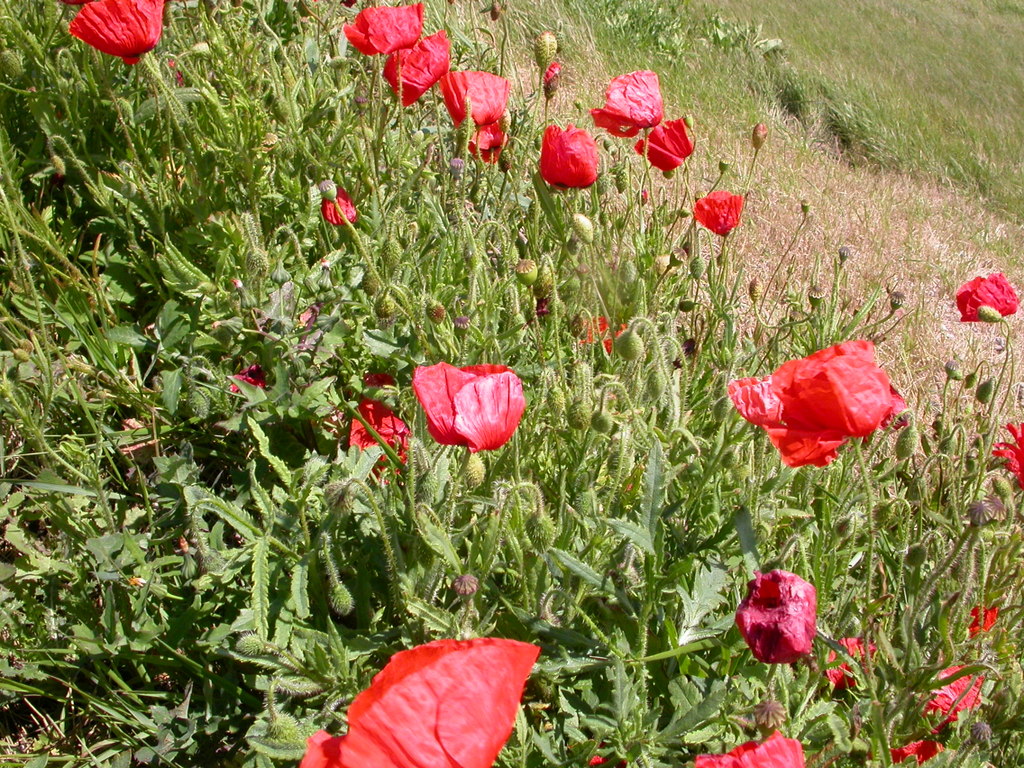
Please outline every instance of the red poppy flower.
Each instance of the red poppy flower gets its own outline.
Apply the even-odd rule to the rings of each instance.
[[[388,406],[377,400],[365,398],[358,405],[359,413],[388,445],[394,448],[403,462],[406,458],[410,429]],[[349,445],[364,449],[379,445],[360,420],[353,419],[349,430]],[[364,382],[367,386],[378,387],[394,385],[394,379],[389,374],[369,374],[364,377]],[[386,465],[386,457],[381,456],[381,463]]]
[[[232,378],[260,388],[266,388],[266,380],[264,372],[259,364],[254,364],[232,377]],[[230,388],[231,393],[238,393],[242,390],[236,385],[231,383]]]
[[[927,713],[937,712],[947,717],[935,727],[932,732],[937,733],[948,724],[957,720],[961,711],[975,708],[981,704],[981,691],[984,681],[983,676],[972,677],[968,675],[958,678],[949,684],[936,690],[931,700],[926,703],[924,710]],[[938,681],[951,677],[961,670],[964,666],[952,666],[943,670],[938,676]]]
[[[364,8],[356,17],[353,24],[344,26],[344,32],[349,42],[365,55],[388,54],[400,49],[412,47],[419,38],[422,31],[424,7],[422,3],[412,5],[392,7],[382,6]]]
[[[586,130],[577,128],[570,123],[564,130],[557,126],[548,126],[544,132],[540,160],[540,172],[543,179],[552,186],[559,188],[585,188],[593,184],[597,179],[599,158],[595,140]]]
[[[816,630],[816,590],[812,585],[793,573],[781,570],[775,570],[765,574],[755,572],[755,578],[749,582],[747,595],[737,609],[735,620],[739,631],[757,659],[766,663],[791,663],[810,653]]]
[[[440,78],[439,84],[446,107],[456,127],[460,126],[466,118],[465,102],[468,96],[471,103],[473,121],[479,126],[484,126],[499,122],[505,113],[511,86],[508,80],[492,73],[476,71],[448,72]]]
[[[336,199],[332,200],[326,199],[321,200],[321,212],[324,220],[335,226],[342,226],[347,222],[353,225],[359,217],[351,198],[345,190],[338,188]]]
[[[122,58],[126,64],[135,64],[143,54],[153,49],[161,37],[163,26],[163,12],[164,0],[97,0],[84,5],[70,24],[69,33],[104,53]]]
[[[990,630],[997,620],[999,611],[998,605],[986,608],[977,606],[971,609],[972,622],[969,628],[969,634],[972,638],[982,631],[986,632]]]
[[[985,277],[977,277],[969,281],[958,289],[956,299],[962,322],[979,322],[979,307],[986,306],[993,308],[1003,317],[1017,313],[1019,302],[1015,290],[1002,273],[995,273]]]
[[[733,194],[724,190],[716,190],[707,196],[696,201],[694,208],[694,216],[698,223],[715,233],[723,237],[729,234],[739,224],[744,201],[742,196]]]
[[[603,315],[599,317],[594,318],[587,330],[587,336],[581,340],[581,343],[587,344],[594,343],[597,339],[601,339],[607,353],[611,355],[613,344],[613,340],[609,333],[609,324],[607,320]],[[621,335],[629,325],[623,322],[615,335],[617,337]]]
[[[801,743],[797,740],[783,737],[780,732],[776,731],[764,742],[751,741],[738,746],[725,755],[698,755],[695,760],[695,768],[805,768],[805,761]]]
[[[590,759],[588,765],[591,766],[606,765],[608,762],[607,758],[597,755]],[[621,760],[616,764],[615,768],[627,768],[628,764],[626,760]]]
[[[450,44],[445,31],[441,31],[422,40],[411,48],[396,51],[389,56],[385,64],[383,74],[395,94],[399,95],[399,72],[401,77],[401,95],[403,106],[409,106],[414,103],[448,71],[450,66]]]
[[[348,732],[343,737],[332,737],[322,730],[310,738],[301,768],[491,768],[512,730],[523,689],[540,649],[532,644],[497,638],[480,638],[466,641],[440,640],[395,654],[383,670],[375,676],[370,687],[357,696],[348,710]]]
[[[444,445],[468,446],[471,453],[500,448],[509,440],[520,422],[525,406],[521,381],[511,369],[497,365],[480,365],[457,368],[446,363],[439,363],[435,365],[415,368],[412,384],[413,389],[426,415],[428,430],[437,442]]]
[[[866,437],[906,405],[894,392],[887,376],[874,362],[874,345],[868,341],[849,341],[817,352],[807,357],[787,362],[771,375],[762,379],[750,378],[731,381],[728,387],[729,396],[742,417],[765,430],[786,464],[792,467],[808,465],[825,466],[836,457],[838,448],[850,437]]]
[[[470,153],[479,156],[485,163],[497,163],[501,151],[507,140],[507,136],[501,129],[498,123],[493,123],[479,128],[469,142],[468,147]]]
[[[685,119],[679,119],[672,121],[667,121],[659,125],[651,132],[647,138],[638,140],[634,148],[638,154],[645,155],[652,165],[665,172],[669,172],[680,166],[693,151],[693,144],[688,134]]]
[[[590,110],[595,126],[607,129],[610,133],[622,137],[635,137],[640,129],[654,127],[663,120],[663,105],[658,77],[653,71],[638,71],[614,78],[606,91],[606,102],[604,108]]]
[[[915,757],[918,765],[922,764],[944,750],[944,746],[939,742],[928,740],[916,741],[899,748],[890,749],[892,762],[897,764],[905,761],[910,757]]]
[[[562,66],[558,61],[553,61],[547,68],[543,76],[542,85],[544,93],[546,99],[551,99],[558,90]]]
[[[1024,490],[1024,423],[1015,425],[1007,423],[1006,427],[1014,438],[1014,443],[1006,442],[995,443],[992,452],[994,456],[1008,459],[1006,465],[1010,472],[1016,476],[1019,486]]]
[[[61,0],[64,4],[71,5],[82,5],[93,0]]]
[[[825,675],[832,684],[834,689],[840,690],[856,686],[856,681],[848,664],[844,662],[838,666],[830,668],[825,670]],[[845,648],[850,655],[856,659],[864,658],[864,644],[862,638],[856,637],[839,639],[838,643]],[[830,664],[837,660],[837,655],[834,650],[829,652],[826,663]],[[876,648],[874,643],[869,644],[870,653],[874,655]]]

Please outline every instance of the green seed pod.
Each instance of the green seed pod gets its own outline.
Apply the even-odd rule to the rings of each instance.
[[[578,213],[573,215],[572,228],[577,238],[583,243],[588,244],[592,244],[594,240],[594,227],[592,222],[587,216]]]
[[[478,453],[468,453],[462,467],[462,476],[468,489],[474,489],[483,484],[486,476],[486,467],[483,460]]]
[[[923,544],[915,543],[909,547],[905,556],[905,561],[907,565],[914,568],[919,567],[925,562],[927,555],[927,549]]]
[[[603,434],[607,434],[611,432],[614,427],[614,423],[612,417],[604,409],[594,412],[591,418],[590,423],[591,428],[596,432]]]
[[[582,399],[575,399],[569,406],[566,415],[566,420],[570,427],[577,430],[581,430],[585,429],[590,425],[592,413],[592,407],[589,403]]]
[[[992,378],[988,378],[981,382],[976,389],[975,395],[978,401],[983,404],[987,404],[991,402],[995,391],[995,380]]]
[[[354,607],[354,601],[350,591],[344,584],[339,582],[332,585],[328,593],[328,598],[331,610],[337,615],[342,616],[346,616],[351,613]]]
[[[625,360],[633,361],[643,357],[645,353],[645,349],[643,341],[639,334],[630,326],[614,340],[614,351]]]
[[[919,435],[915,420],[911,420],[909,424],[902,429],[897,439],[895,447],[895,454],[900,460],[905,460],[916,454],[919,449]]]
[[[291,280],[291,276],[284,267],[283,262],[279,262],[269,277],[276,284],[280,286]]]
[[[539,275],[539,270],[536,262],[531,259],[524,258],[519,261],[515,268],[516,278],[519,283],[524,286],[531,286],[535,284]]]

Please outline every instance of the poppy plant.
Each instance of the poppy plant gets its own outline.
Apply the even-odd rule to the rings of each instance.
[[[698,755],[695,760],[695,768],[805,768],[805,761],[802,745],[798,740],[783,737],[779,731],[774,731],[769,738],[762,742],[751,741],[740,745],[724,755]]]
[[[1006,465],[1010,472],[1017,478],[1019,486],[1024,490],[1024,422],[1016,425],[1012,424],[1005,424],[1015,442],[1006,442],[994,443],[992,455],[1007,459]]]
[[[466,118],[466,102],[468,97],[471,105],[471,118],[477,126],[484,126],[499,122],[505,113],[511,85],[507,79],[488,72],[474,71],[460,71],[446,73],[438,81],[445,105],[456,127],[459,127]]]
[[[424,6],[421,2],[414,5],[392,7],[382,6],[364,8],[356,17],[353,23],[344,26],[344,32],[349,42],[364,55],[389,54],[401,49],[413,47],[422,33]]]
[[[655,127],[648,137],[638,140],[634,147],[637,153],[646,157],[653,166],[664,172],[669,172],[680,166],[693,151],[693,144],[688,134],[685,119],[679,119],[672,121],[667,121]]]
[[[442,362],[432,366],[420,366],[415,369],[412,382],[413,390],[424,411],[431,436],[442,445],[468,446],[471,454],[483,450],[494,450],[504,445],[516,430],[525,409],[525,401],[521,381],[511,369],[498,365],[480,365],[458,368]]]
[[[971,610],[972,622],[969,628],[969,634],[972,638],[981,632],[987,632],[993,627],[997,620],[999,611],[998,605],[985,608],[980,606],[976,606]]]
[[[852,675],[852,671],[847,662],[825,670],[825,674],[835,690],[841,690],[856,686],[856,680]],[[864,659],[865,650],[863,639],[858,637],[852,637],[839,639],[838,643],[855,659]],[[837,653],[832,649],[827,656],[827,663],[831,664],[837,660]],[[869,651],[873,655],[876,650],[875,644],[869,643]]]
[[[976,277],[960,287],[955,295],[962,322],[980,322],[983,318],[978,315],[980,309],[985,314],[981,307],[989,307],[1003,317],[1015,314],[1019,306],[1018,297],[1013,287],[1002,273],[995,273],[985,277]]]
[[[69,25],[70,34],[104,53],[122,58],[125,63],[131,65],[137,63],[142,55],[155,47],[162,35],[164,0],[95,0],[84,5]]]
[[[911,757],[915,758],[918,765],[922,764],[944,750],[944,746],[938,742],[930,740],[914,741],[900,748],[894,748],[890,750],[891,758],[892,762],[896,764],[902,763]]]
[[[592,109],[591,114],[596,127],[604,128],[614,135],[622,137],[632,137],[637,135],[641,129],[654,127],[663,120],[663,103],[657,74],[652,71],[638,71],[614,78],[607,89],[605,106],[600,109]]]
[[[500,638],[480,638],[469,640],[439,640],[395,654],[366,690],[355,698],[348,710],[348,732],[336,738],[321,730],[309,738],[301,768],[490,768],[511,733],[524,687],[540,649],[531,644]]]
[[[445,31],[441,30],[435,34],[425,38],[410,48],[398,50],[389,55],[382,73],[396,96],[401,96],[403,106],[407,107],[413,104],[450,69],[450,44]]]
[[[564,129],[553,125],[546,128],[543,137],[539,164],[541,176],[549,185],[560,189],[589,187],[597,180],[599,157],[595,140],[586,130],[577,128],[572,123]]]
[[[842,343],[797,360],[786,362],[771,375],[761,379],[749,378],[731,381],[728,386],[729,397],[743,418],[765,430],[787,466],[796,467],[808,465],[825,466],[836,458],[838,448],[851,437],[867,437],[906,405],[893,389],[886,374],[874,362],[874,344],[868,341],[858,340]]]
[[[816,630],[816,590],[812,585],[795,574],[780,569],[764,574],[755,571],[755,578],[749,582],[747,595],[737,609],[735,620],[740,633],[756,658],[764,663],[791,663],[810,653]]]
[[[406,458],[410,429],[387,405],[375,399],[363,398],[358,407],[359,414],[390,447],[394,448],[403,462]],[[357,447],[362,450],[380,445],[359,419],[353,419],[349,430],[349,445]],[[364,384],[375,387],[394,385],[394,379],[386,374],[371,374],[364,377]],[[381,456],[382,463],[386,463],[386,458]]]
[[[717,190],[696,201],[693,212],[696,221],[716,234],[723,237],[729,234],[740,222],[740,218],[744,202],[744,198],[740,195],[736,195],[724,190]]]
[[[359,217],[351,198],[345,190],[337,188],[335,199],[324,198],[321,202],[321,212],[325,221],[335,226],[342,226],[347,223],[354,224]]]

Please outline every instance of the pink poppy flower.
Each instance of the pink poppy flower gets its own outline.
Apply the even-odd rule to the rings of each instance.
[[[652,71],[639,71],[614,78],[607,89],[605,106],[600,109],[592,109],[591,113],[596,127],[604,128],[614,135],[622,137],[634,137],[641,129],[654,127],[663,120],[663,103],[657,74]]]

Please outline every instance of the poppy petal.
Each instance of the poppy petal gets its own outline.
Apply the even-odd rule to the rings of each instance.
[[[104,53],[122,58],[126,64],[135,64],[143,54],[153,49],[162,35],[164,0],[97,0],[84,5],[70,24],[69,33]]]
[[[447,363],[442,362],[431,366],[422,366],[415,369],[412,380],[413,390],[425,413],[429,434],[441,445],[466,445],[467,441],[455,427],[456,412],[454,403],[456,394],[467,384],[477,377],[471,372],[465,372]]]
[[[509,440],[517,428],[525,409],[525,402],[521,381],[514,373],[506,372],[495,375],[483,376],[475,379],[462,388],[455,396],[454,403],[456,414],[454,424],[456,431],[463,436],[473,453],[483,450],[493,450],[502,446]]]

